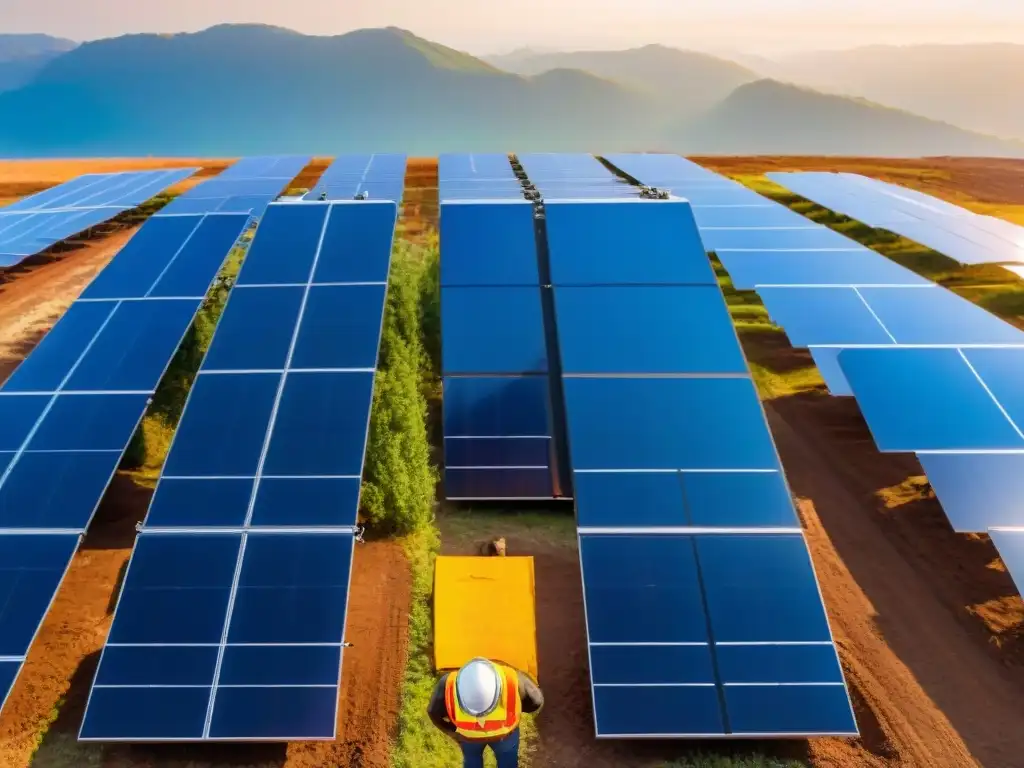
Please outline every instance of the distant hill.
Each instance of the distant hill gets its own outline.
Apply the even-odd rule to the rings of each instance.
[[[30,82],[43,68],[51,60],[76,47],[77,43],[72,41],[41,34],[0,34],[0,92],[16,89]]]
[[[586,71],[656,97],[671,105],[678,116],[693,116],[722,100],[738,86],[758,79],[760,75],[739,64],[702,53],[680,50],[659,45],[649,45],[641,48],[619,51],[594,51],[539,54],[521,51],[502,57],[492,57],[488,59],[492,64],[523,75],[532,75],[558,68],[571,68]]]
[[[818,153],[896,155],[953,154],[1021,155],[1023,144],[1004,141],[877,104],[761,80],[747,67],[707,55],[653,45],[629,51],[553,54],[519,51],[515,74],[483,60],[395,28],[361,30],[335,37],[307,36],[282,28],[257,25],[222,25],[194,34],[132,35],[81,44],[48,40],[35,42],[50,49],[0,63],[0,92],[6,76],[11,89],[0,93],[0,156],[135,155],[221,156],[262,153],[332,154],[349,151],[402,151],[417,155],[451,151],[622,151],[655,149],[712,153]],[[50,57],[19,71],[4,67],[32,61],[34,55]]]
[[[73,41],[42,34],[0,34],[0,62],[29,58],[45,55],[55,56],[75,48],[78,44]]]
[[[847,154],[877,156],[977,155],[1024,157],[1024,144],[998,139],[864,100],[826,94],[772,80],[762,80],[739,87],[720,104],[696,120],[674,126],[667,139],[673,145],[683,144],[687,152],[702,154],[728,153],[743,154]]]
[[[326,153],[377,149],[427,153],[450,150],[563,149],[612,146],[657,119],[661,109],[654,99],[585,73],[561,71],[531,78],[506,73],[481,60],[394,28],[361,30],[337,37],[313,37],[274,27],[229,24],[194,34],[128,36],[87,43],[51,62],[29,85],[0,96],[0,152],[7,154],[222,154],[265,152]],[[126,88],[125,72],[137,87]]]
[[[1009,137],[1024,138],[1024,45],[1004,44],[965,45],[872,46],[845,51],[819,52],[787,57],[778,60],[786,79],[848,95],[854,95],[982,132]],[[778,76],[777,72],[764,71],[769,75]]]

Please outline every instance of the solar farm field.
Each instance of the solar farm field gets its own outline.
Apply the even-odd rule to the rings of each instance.
[[[644,768],[798,766],[919,766],[1012,768],[1019,765],[1024,743],[1019,717],[1024,697],[1024,604],[987,536],[953,534],[913,455],[880,454],[853,398],[830,397],[807,349],[793,349],[753,292],[737,292],[718,264],[715,270],[767,413],[768,422],[794,495],[858,722],[861,737],[782,741],[704,742],[595,740],[577,533],[572,515],[548,504],[442,504],[438,516],[442,554],[476,554],[483,542],[503,535],[510,554],[536,558],[539,670],[548,705],[527,731],[527,765]],[[152,496],[152,478],[121,472],[107,492],[0,717],[0,767],[179,768],[389,766],[401,710],[409,695],[403,688],[416,563],[407,559],[408,544],[379,539],[356,548],[347,626],[337,740],[275,744],[95,745],[75,741],[136,533]],[[912,161],[847,158],[735,158],[696,158],[700,163],[863,243],[1024,329],[1024,284],[999,267],[958,267],[954,262],[915,244],[831,213],[767,181],[763,173],[793,170],[835,170],[859,173],[926,191],[980,212],[1024,222],[1024,162],[948,159]],[[0,384],[138,227],[126,223],[64,252],[47,254],[0,275]],[[0,201],[18,198],[83,173],[194,166],[203,179],[227,167],[228,161],[154,159],[0,163]],[[434,159],[409,159],[396,239],[432,246],[438,222],[438,168]],[[314,158],[290,188],[310,190],[329,161]],[[406,752],[413,764],[445,766],[435,754]],[[441,406],[438,386],[431,406]]]

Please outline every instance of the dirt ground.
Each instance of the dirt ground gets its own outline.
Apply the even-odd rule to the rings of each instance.
[[[853,402],[813,392],[772,399],[765,407],[800,511],[858,714],[861,739],[742,743],[735,750],[802,759],[818,767],[1019,768],[1024,765],[1024,642],[1024,605],[987,537],[954,535],[934,498],[921,492],[920,469],[913,457],[879,455]],[[74,738],[116,597],[116,587],[150,494],[119,476],[108,493],[37,640],[0,721],[0,768],[87,766],[91,768],[177,768],[386,766],[404,664],[409,593],[409,567],[398,545],[375,541],[358,547],[354,570],[346,650],[337,742],[266,746],[222,745],[165,748],[79,746]],[[441,517],[445,552],[470,552],[482,535],[506,534],[510,553],[536,557],[540,676],[550,703],[540,718],[533,768],[647,767],[703,749],[720,753],[731,746],[594,741],[579,568],[571,512],[516,518],[481,515],[467,525],[459,516]],[[0,276],[0,381],[131,233],[123,232],[109,239]],[[729,174],[825,167],[890,178],[955,200],[966,194],[988,203],[1024,204],[1024,162],[967,160],[904,161],[836,159],[716,158],[705,163]],[[407,236],[420,238],[436,226],[435,161],[412,160],[405,206]],[[767,335],[743,335],[749,357],[782,373],[807,366],[807,358]],[[51,164],[0,164],[2,182],[45,186],[53,181]],[[84,161],[66,176],[99,168]]]

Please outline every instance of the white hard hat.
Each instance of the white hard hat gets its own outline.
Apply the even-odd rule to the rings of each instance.
[[[484,717],[496,708],[501,692],[501,677],[493,663],[484,658],[475,658],[463,666],[458,672],[456,678],[456,694],[463,710],[475,717]]]

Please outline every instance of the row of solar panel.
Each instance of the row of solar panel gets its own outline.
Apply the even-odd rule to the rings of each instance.
[[[260,225],[190,394],[130,564],[80,732],[81,740],[184,740],[332,738],[335,728],[353,538],[397,206],[391,202],[271,204]]]
[[[194,173],[194,169],[82,176],[0,209],[0,268],[12,266],[73,236],[84,232],[138,205]]]
[[[262,215],[268,204],[279,196],[290,182],[307,166],[312,157],[273,156],[244,158],[232,165],[216,178],[207,181],[185,192],[160,211],[159,216],[217,213],[243,213],[258,217]]]
[[[305,196],[305,200],[351,200],[361,195],[368,199],[398,201],[402,198],[407,159],[404,154],[369,154],[365,155],[344,155],[337,157],[326,170],[318,183]]]
[[[856,733],[856,725],[808,555],[768,428],[725,304],[687,204],[679,200],[630,203],[548,204],[546,214],[569,449],[573,471],[588,633],[597,736],[689,736]],[[562,271],[585,281],[581,287],[561,286],[554,277],[558,263],[583,261],[598,266],[597,280],[579,267]],[[788,535],[768,535],[770,529],[790,531]]]
[[[0,551],[17,550],[19,556],[0,559],[0,655],[7,657],[0,670],[0,690],[4,700],[79,542],[162,375],[215,276],[251,218],[243,215],[156,217],[147,222],[103,270],[0,390],[2,465],[0,472]]]
[[[1015,423],[997,412],[1002,404],[978,396],[979,379],[964,362],[976,354],[1000,370],[995,379],[1013,374],[1015,352],[979,349],[958,351],[954,349],[899,349],[900,345],[958,346],[1022,344],[1021,332],[963,299],[849,241],[852,251],[718,251],[718,255],[738,288],[757,288],[769,311],[795,345],[807,345],[833,394],[856,394],[844,372],[849,366],[865,397],[865,414],[882,445],[943,444],[1019,444]],[[993,526],[1021,524],[1017,501],[1024,489],[1024,453],[919,453],[917,455],[955,531],[982,532]],[[612,161],[646,181],[669,178],[682,195],[699,177],[702,191],[720,178],[677,156],[616,156]],[[947,219],[971,214],[917,192],[900,188],[894,191],[910,205],[942,212]],[[738,225],[765,221],[763,211],[783,208],[762,197],[762,207],[737,207],[729,210]],[[935,413],[950,413],[951,403],[963,405],[945,431]],[[879,222],[891,219],[884,201],[867,217]],[[949,383],[937,387],[938,378],[918,378],[926,372],[951,372]],[[849,346],[887,346],[885,350],[843,348]],[[980,415],[982,423],[958,417]]]
[[[463,361],[450,359],[447,341],[442,347],[446,356],[442,364],[444,414],[445,494],[450,498],[553,498],[558,485],[553,468],[550,392],[538,260],[532,205],[523,198],[523,189],[506,154],[454,155],[439,157],[439,197],[441,201],[442,285],[447,286],[454,275],[461,275],[469,287],[460,289],[467,302],[462,309],[472,313],[474,304],[486,302],[487,282],[474,280],[473,266],[501,263],[509,281],[517,286],[512,311],[525,313],[536,359],[523,362],[524,354],[511,354],[495,372],[508,375],[473,376],[471,365],[477,364],[471,355]],[[446,286],[442,290],[442,327],[460,328],[465,313],[453,312],[457,299]],[[508,204],[450,205],[448,201],[486,201],[506,200]],[[492,231],[486,243],[487,258],[481,258],[481,227]],[[513,330],[518,316],[508,315],[508,327]],[[533,370],[537,375],[520,375]]]
[[[975,214],[963,208],[913,190],[853,174],[819,173],[773,173],[768,176],[806,198],[875,227],[882,227],[927,246],[965,264],[1024,262],[1024,228],[1002,220]]]

